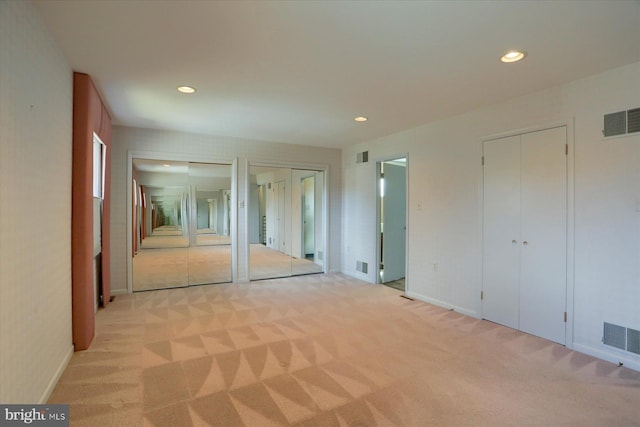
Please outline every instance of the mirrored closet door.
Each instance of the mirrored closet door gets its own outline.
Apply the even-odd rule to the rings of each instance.
[[[307,274],[320,273],[324,271],[324,171],[295,169],[282,167],[268,167],[251,165],[249,169],[249,202],[250,280],[257,280]]]
[[[231,255],[230,214],[231,165],[189,163],[189,179],[192,198],[189,256],[189,285],[232,282]]]
[[[231,165],[194,163],[156,160],[133,159],[132,208],[133,290],[138,291],[206,284],[230,282],[232,278],[230,221]]]

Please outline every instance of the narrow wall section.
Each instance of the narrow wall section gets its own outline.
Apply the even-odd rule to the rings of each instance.
[[[93,134],[97,134],[106,146],[106,170],[103,208],[102,247],[102,281],[104,306],[108,304],[110,297],[110,241],[109,237],[110,211],[110,181],[109,177],[111,134],[111,120],[90,77],[81,73],[74,73],[73,118],[73,187],[72,220],[73,324],[73,339],[76,351],[87,349],[93,339],[95,326],[94,306],[93,233]]]

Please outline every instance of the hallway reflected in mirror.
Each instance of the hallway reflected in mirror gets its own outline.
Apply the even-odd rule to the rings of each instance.
[[[228,282],[232,280],[230,222],[231,165],[207,164],[160,160],[134,159],[132,164],[133,224],[132,244],[133,250],[133,290],[136,291]]]

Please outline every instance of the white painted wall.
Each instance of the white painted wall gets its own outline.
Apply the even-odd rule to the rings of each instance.
[[[355,271],[356,260],[375,263],[375,161],[407,151],[409,158],[408,286],[414,296],[475,316],[481,317],[481,237],[482,139],[492,135],[566,121],[575,123],[572,157],[575,162],[575,283],[568,283],[574,297],[570,310],[568,346],[640,369],[640,358],[632,353],[618,351],[602,344],[602,325],[605,321],[640,330],[640,190],[640,134],[607,140],[602,140],[603,114],[640,106],[640,62],[594,76],[444,120],[350,147],[343,151],[343,272],[373,282],[375,269],[370,268],[368,276]],[[356,152],[369,150],[369,163],[356,164]]]
[[[341,255],[341,150],[259,141],[252,141],[226,137],[216,137],[178,132],[122,127],[115,126],[113,130],[112,143],[112,169],[111,173],[112,187],[111,225],[112,251],[111,267],[112,279],[112,293],[127,292],[127,240],[130,233],[127,227],[127,181],[128,151],[162,154],[166,159],[171,159],[171,154],[184,158],[189,156],[206,162],[213,158],[221,162],[237,159],[238,171],[237,185],[239,206],[244,203],[244,208],[238,208],[238,228],[237,242],[238,260],[237,281],[248,281],[247,272],[248,251],[247,241],[248,237],[246,204],[249,199],[246,172],[247,162],[260,162],[291,167],[296,166],[329,165],[329,183],[328,193],[329,209],[328,230],[331,247],[329,258],[329,271],[339,271]]]
[[[71,322],[71,191],[72,139],[72,70],[45,27],[33,5],[26,1],[0,1],[0,403],[44,403],[73,352]]]

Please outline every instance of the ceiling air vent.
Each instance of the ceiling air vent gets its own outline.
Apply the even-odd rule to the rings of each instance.
[[[604,137],[609,137],[623,135],[631,133],[640,132],[640,108],[633,109],[604,115],[604,126],[603,133]]]

